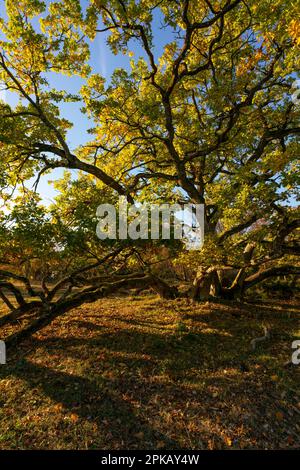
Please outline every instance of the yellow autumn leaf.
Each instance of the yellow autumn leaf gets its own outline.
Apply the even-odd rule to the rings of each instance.
[[[290,23],[288,27],[288,32],[290,35],[295,41],[297,45],[300,45],[300,21],[295,19],[293,19]]]
[[[61,412],[63,409],[63,404],[61,403],[57,403],[59,404],[56,404],[53,408],[55,412]]]
[[[79,420],[79,416],[77,414],[73,413],[72,413],[70,417],[70,420],[74,423],[75,423]]]

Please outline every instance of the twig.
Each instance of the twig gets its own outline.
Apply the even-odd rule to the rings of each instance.
[[[253,339],[250,344],[252,344],[251,345],[253,352],[256,348],[257,343],[264,341],[270,338],[270,332],[266,326],[263,327],[264,331],[264,336],[258,337]]]

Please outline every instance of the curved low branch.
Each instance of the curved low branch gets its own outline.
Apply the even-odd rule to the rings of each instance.
[[[144,288],[151,287],[164,298],[175,298],[178,294],[176,288],[170,286],[159,278],[150,274],[146,274],[143,276],[132,277],[132,275],[110,283],[106,283],[98,287],[88,288],[76,293],[69,297],[58,302],[46,305],[40,302],[37,318],[22,330],[15,333],[10,336],[5,340],[7,347],[17,344],[22,340],[28,337],[37,331],[51,323],[57,317],[85,303],[91,303],[110,294],[114,293],[123,288]],[[3,320],[4,323],[14,318],[12,313]],[[27,303],[19,314],[22,315],[29,304]]]
[[[244,282],[244,289],[248,289],[270,277],[280,276],[292,274],[300,275],[300,266],[283,265],[281,266],[277,266],[269,268],[259,271],[252,275],[246,278]]]
[[[105,263],[107,261],[113,259],[122,252],[123,248],[119,248],[97,260],[96,262],[78,269],[74,271],[68,276],[58,282],[49,292],[47,297],[47,301],[51,301],[59,291],[59,290],[63,288],[69,284],[73,285],[76,277],[98,267]]]
[[[12,304],[8,298],[3,292],[0,288],[0,296],[3,301],[12,312],[15,308],[13,304]]]
[[[18,275],[14,273],[4,270],[0,270],[0,278],[3,277],[3,278],[12,279],[22,282],[26,288],[27,291],[30,296],[38,296],[38,295],[33,289],[30,283],[29,279],[24,276]]]
[[[8,282],[0,281],[0,288],[6,289],[7,290],[13,294],[19,306],[24,306],[26,303],[24,298],[20,290],[15,286],[12,283]]]
[[[36,309],[41,308],[44,304],[40,301],[33,301],[27,303],[21,307],[20,307],[5,315],[0,317],[0,327],[2,327],[9,323],[13,322],[21,318],[32,310],[32,311]]]

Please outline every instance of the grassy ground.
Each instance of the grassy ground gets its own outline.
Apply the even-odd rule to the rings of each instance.
[[[14,351],[9,353],[7,365],[0,365],[0,449],[207,449],[240,448],[249,449],[300,448],[300,366],[283,366],[291,357],[293,340],[300,338],[299,323],[299,311],[293,303],[230,304],[189,304],[186,300],[164,302],[152,295],[135,297],[109,298],[74,310],[56,320]],[[250,340],[262,335],[264,324],[271,329],[271,339],[259,344],[255,352],[251,351]],[[1,332],[2,338],[9,333],[9,329]]]

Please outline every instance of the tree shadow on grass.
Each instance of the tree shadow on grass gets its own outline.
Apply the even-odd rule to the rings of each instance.
[[[276,383],[269,378],[273,373],[274,345],[283,343],[282,337],[295,329],[295,321],[291,319],[272,319],[269,306],[271,328],[280,332],[281,337],[271,339],[262,346],[261,353],[268,355],[260,367],[260,372],[256,372],[256,354],[260,355],[260,348],[253,354],[249,349],[250,340],[261,330],[261,322],[251,316],[257,307],[244,307],[239,319],[232,318],[231,312],[237,312],[237,305],[222,312],[215,303],[211,312],[183,312],[180,318],[190,320],[182,324],[175,318],[173,332],[157,318],[151,325],[147,318],[127,319],[101,315],[106,320],[99,324],[88,321],[86,316],[81,320],[77,313],[66,320],[59,319],[38,335],[27,341],[15,352],[15,356],[6,369],[0,369],[0,375],[14,376],[27,382],[31,390],[37,389],[45,406],[45,396],[62,405],[67,412],[77,414],[83,422],[95,424],[99,438],[92,434],[94,444],[107,449],[154,449],[163,442],[166,449],[199,448],[202,438],[207,449],[208,439],[218,439],[222,445],[221,429],[232,429],[233,434],[237,426],[243,426],[246,439],[265,439],[266,413],[274,417],[274,409],[279,410],[281,399]],[[279,427],[285,424],[284,439],[294,417],[289,415],[278,421],[273,439],[280,442],[282,432]],[[58,441],[60,445],[73,443],[69,428],[65,427]],[[76,370],[75,375],[59,370],[62,366],[68,369]],[[249,368],[242,370],[239,366],[242,360],[248,362]],[[81,424],[69,423],[74,429]],[[43,421],[48,433],[48,422]],[[186,429],[192,424],[188,436]],[[36,364],[42,359],[46,364]],[[60,328],[67,323],[67,329]],[[101,316],[96,315],[95,322]],[[16,418],[19,412],[16,408]]]
[[[144,361],[146,357],[155,362],[164,361],[168,359],[176,361],[179,368],[182,361],[186,370],[201,364],[201,357],[197,358],[197,352],[199,356],[207,352],[218,350],[221,341],[225,348],[231,349],[232,338],[224,336],[224,333],[216,331],[210,333],[192,332],[168,334],[168,335],[158,332],[145,332],[138,330],[124,328],[111,333],[104,330],[100,335],[95,330],[92,337],[74,336],[63,337],[56,336],[40,339],[34,339],[34,349],[41,348],[45,349],[45,354],[54,354],[59,353],[65,356],[79,359],[85,356],[86,358],[88,353],[91,359],[96,358],[97,352],[101,352],[106,351],[112,360],[126,362],[127,357],[135,356],[134,363],[140,356]]]
[[[174,331],[174,327],[173,329],[168,323],[163,324],[163,323],[156,324],[154,320],[138,320],[122,318],[118,317],[110,316],[111,320],[116,320],[120,322],[135,326],[140,326],[144,328],[151,327],[152,329],[166,331]]]
[[[145,419],[140,418],[134,406],[124,400],[113,386],[110,380],[98,376],[93,380],[81,376],[73,375],[31,362],[26,359],[22,359],[12,366],[0,370],[0,379],[11,375],[26,382],[31,388],[36,389],[43,395],[48,397],[55,402],[63,406],[65,410],[74,413],[83,419],[94,422],[97,426],[104,448],[111,449],[147,449],[156,448],[156,442],[163,442],[166,448],[175,449],[180,447],[177,442],[149,425]]]
[[[96,327],[89,338],[85,335],[62,337],[45,336],[41,339],[34,338],[30,343],[30,352],[22,348],[22,353],[31,359],[20,359],[21,350],[17,351],[16,357],[7,368],[0,370],[1,376],[6,369],[6,375],[21,379],[40,395],[62,405],[67,412],[77,414],[82,420],[96,425],[99,438],[93,441],[105,449],[154,449],[163,442],[166,449],[199,448],[202,442],[213,438],[222,446],[221,429],[233,429],[237,426],[243,426],[246,439],[265,439],[263,427],[266,423],[265,408],[270,413],[279,406],[280,396],[275,386],[266,375],[260,377],[260,385],[250,378],[254,371],[244,374],[235,367],[228,376],[222,369],[231,363],[235,366],[243,351],[240,343],[232,344],[232,337],[225,336],[216,330],[210,333],[184,334],[165,335],[156,331],[151,333],[138,330],[99,331]],[[69,428],[64,428],[59,444],[73,443]],[[69,358],[73,369],[79,364],[80,370],[73,375],[56,369],[62,366],[69,368]],[[281,420],[276,428],[274,443],[281,440]],[[50,363],[52,368],[32,362],[41,357]],[[185,430],[192,422],[192,426],[187,439]],[[291,426],[287,420],[285,427]],[[70,423],[74,427],[81,425]],[[284,438],[288,437],[284,430]],[[220,352],[220,342],[223,348]],[[25,345],[28,350],[29,342]]]
[[[79,327],[85,328],[86,329],[90,331],[100,331],[105,329],[105,326],[103,325],[98,325],[94,323],[84,320],[74,319],[72,319],[68,321],[68,325],[72,325],[73,324]]]

